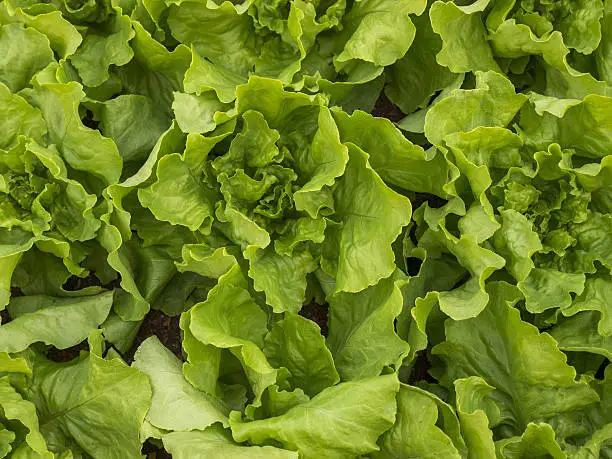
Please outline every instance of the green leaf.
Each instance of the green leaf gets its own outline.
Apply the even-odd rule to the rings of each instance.
[[[100,455],[110,458],[141,458],[141,443],[139,437],[139,431],[150,403],[151,391],[147,376],[117,359],[107,360],[92,353],[90,355],[65,364],[57,363],[40,359],[35,362],[32,384],[27,393],[27,398],[33,401],[39,414],[41,432],[47,438],[51,451],[60,453],[74,446],[93,456]]]
[[[37,140],[41,139],[47,129],[43,118],[39,110],[31,106],[20,96],[16,94],[12,94],[5,84],[0,82],[0,102],[6,115],[0,118],[0,148],[11,148],[17,144],[19,136],[22,135]]]
[[[102,104],[100,120],[100,130],[107,137],[113,139],[117,146],[119,152],[125,162],[145,160],[159,138],[169,128],[170,120],[163,112],[158,111],[154,103],[150,98],[139,95],[121,95]]]
[[[3,55],[0,61],[0,82],[4,83],[12,92],[16,92],[28,86],[33,75],[47,66],[54,59],[48,38],[35,29],[18,24],[8,24],[0,26],[0,47],[3,51]]]
[[[238,12],[235,6],[230,3],[224,3],[220,5],[209,5],[202,3],[184,1],[177,5],[170,6],[168,24],[171,32],[180,42],[193,45],[199,55],[236,74],[246,74],[254,59],[253,44],[254,46],[253,26],[248,15]]]
[[[476,318],[463,321],[446,321],[446,341],[434,347],[433,353],[441,357],[446,366],[441,374],[443,385],[451,385],[453,380],[473,376],[479,376],[496,389],[492,396],[502,413],[501,421],[519,435],[530,422],[542,422],[563,418],[564,415],[589,406],[597,401],[598,397],[586,383],[576,381],[576,371],[566,363],[566,356],[559,350],[553,338],[546,334],[540,334],[535,326],[521,320],[519,311],[511,306],[521,297],[515,288],[505,283],[491,283],[489,289],[491,301],[487,308]],[[497,355],[490,354],[489,349],[499,350]]]
[[[342,224],[337,227],[329,227],[324,244],[325,270],[336,277],[336,292],[358,292],[391,275],[395,268],[391,244],[399,235],[403,227],[409,223],[411,215],[410,201],[387,187],[368,162],[368,155],[355,145],[348,143],[350,159],[345,174],[334,189],[334,196],[336,208],[336,217]]]
[[[236,74],[220,66],[215,65],[198,54],[195,49],[192,49],[192,61],[190,66],[185,74],[184,87],[186,92],[191,93],[200,94],[211,90],[215,92],[219,100],[223,103],[231,103],[236,97],[236,87],[247,82],[243,75]]]
[[[557,143],[563,148],[573,148],[585,155],[601,159],[611,147],[612,115],[611,116],[612,98],[592,94],[585,97],[581,103],[569,105],[559,116],[545,111],[540,117],[532,111],[526,110],[521,113],[520,125],[530,143],[536,148],[545,149],[550,143]]]
[[[236,258],[230,253],[226,247],[222,247],[214,249],[206,244],[185,244],[182,249],[182,262],[177,264],[177,268],[179,272],[193,272],[205,277],[218,278],[229,271],[237,262]]]
[[[458,421],[451,407],[440,400],[432,394],[412,386],[402,385],[397,395],[398,406],[397,410],[396,421],[392,428],[384,434],[379,441],[380,451],[371,454],[371,457],[379,459],[404,457],[427,458],[433,459],[440,457],[457,459],[462,457],[452,439],[436,424],[440,421],[445,423],[450,422],[456,436],[459,432],[459,426]],[[439,413],[443,410],[443,414]]]
[[[601,79],[611,85],[612,83],[612,64],[610,59],[612,51],[612,5],[608,0],[604,4],[604,8],[603,17],[601,21],[601,33],[602,39],[595,53],[598,71]]]
[[[564,273],[556,270],[536,268],[529,273],[527,278],[518,284],[519,287],[525,297],[526,309],[533,313],[541,313],[548,309],[558,307],[562,309],[569,307],[572,302],[571,292],[579,295],[583,292],[585,283],[585,274],[580,274]]]
[[[13,353],[22,351],[35,342],[43,342],[61,349],[69,348],[83,341],[108,317],[113,301],[113,291],[87,297],[65,298],[57,298],[45,296],[25,296],[13,298],[8,306],[9,315],[14,319],[0,327],[0,350]]]
[[[496,458],[495,447],[493,440],[493,433],[489,427],[489,417],[495,421],[499,416],[499,410],[489,398],[489,393],[495,389],[479,377],[473,376],[467,378],[454,380],[454,387],[456,394],[456,405],[461,427],[468,449],[468,459],[484,458],[489,459]]]
[[[573,315],[581,311],[598,311],[602,314],[597,328],[597,332],[604,337],[608,337],[612,336],[612,319],[609,308],[610,301],[609,297],[612,293],[611,287],[612,285],[612,276],[606,274],[590,277],[586,281],[582,294],[575,299],[572,304],[563,310],[564,315],[569,316]]]
[[[34,90],[29,89],[24,91],[25,96],[40,109],[47,123],[50,141],[56,144],[66,163],[74,169],[88,173],[102,180],[106,185],[118,182],[122,167],[122,160],[113,141],[104,137],[97,131],[88,128],[83,125],[78,114],[78,107],[85,94],[77,83],[71,82],[66,84],[54,83],[37,83]]]
[[[612,358],[612,338],[608,336],[602,336],[601,334],[594,332],[600,319],[598,313],[593,311],[586,312],[581,312],[567,319],[562,321],[550,331],[551,336],[557,341],[559,348],[565,351],[585,352],[589,352]]]
[[[306,152],[301,152],[295,157],[297,170],[299,175],[309,179],[301,188],[294,193],[295,206],[297,210],[308,212],[311,218],[317,218],[318,214],[321,209],[318,203],[320,197],[325,195],[323,191],[327,186],[331,186],[343,173],[349,160],[349,152],[346,146],[341,144],[338,129],[330,112],[326,107],[321,107],[318,116],[318,128],[313,138],[310,150]]]
[[[196,305],[187,313],[190,317],[189,322],[189,329],[194,338],[206,345],[210,345],[219,349],[229,349],[240,361],[253,390],[256,404],[266,388],[276,382],[277,371],[271,367],[261,349],[264,343],[264,338],[267,332],[267,318],[265,312],[261,310],[249,293],[247,282],[238,265],[236,265],[220,278],[218,284],[210,291],[206,300]]]
[[[495,234],[492,240],[493,244],[497,250],[506,260],[506,268],[511,275],[519,282],[525,280],[534,266],[531,256],[536,252],[543,248],[537,233],[533,231],[531,223],[521,214],[513,210],[505,210],[501,213],[502,219],[502,226]]]
[[[176,459],[203,459],[215,455],[229,459],[298,459],[298,453],[269,446],[242,446],[234,442],[230,434],[219,426],[215,425],[203,431],[179,432],[173,432],[163,436],[163,443],[166,450]]]
[[[135,36],[129,17],[121,14],[121,10],[115,10],[115,13],[109,21],[103,25],[102,30],[96,31],[91,30],[85,37],[83,42],[77,51],[70,58],[71,63],[76,67],[82,80],[85,85],[94,87],[100,85],[109,78],[109,66],[114,65],[121,66],[127,64],[132,58],[134,54],[128,42]]]
[[[332,353],[337,368],[343,380],[355,380],[379,375],[386,366],[399,366],[409,350],[408,344],[398,337],[394,329],[395,320],[402,310],[403,302],[401,288],[403,281],[394,275],[359,293],[340,293],[330,297],[328,345]]]
[[[171,106],[174,99],[174,92],[183,90],[183,79],[191,61],[191,53],[188,47],[180,44],[170,52],[166,47],[151,37],[141,24],[133,21],[132,26],[136,36],[130,41],[130,45],[134,52],[134,56],[130,63],[121,67],[117,70],[125,92],[146,96],[153,100],[164,113],[171,114]]]
[[[415,36],[415,28],[409,17],[411,13],[421,15],[426,6],[426,0],[402,0],[398,1],[390,0],[374,1],[366,0],[355,4],[344,18],[345,34],[349,37],[342,51],[335,59],[335,63],[343,63],[356,59],[373,63],[379,66],[386,66],[392,64],[404,55],[410,46]]]
[[[284,367],[288,369],[291,374],[289,380],[293,387],[300,388],[308,395],[312,397],[328,387],[336,384],[340,379],[335,367],[332,355],[325,345],[325,340],[321,333],[319,328],[315,323],[295,314],[286,314],[285,318],[275,324],[265,339],[264,352],[270,363],[277,368]]]
[[[486,32],[482,18],[482,12],[489,6],[490,0],[478,0],[468,6],[459,6],[453,2],[436,1],[431,7],[430,12],[431,23],[434,31],[439,34],[443,42],[442,48],[436,57],[438,63],[449,68],[452,72],[457,73],[475,71],[498,71],[499,67],[494,59],[492,50],[486,39]]]
[[[152,394],[151,405],[146,418],[150,423],[161,429],[181,431],[196,430],[203,430],[216,422],[227,423],[227,415],[229,411],[222,402],[208,394],[197,390],[186,380],[182,373],[182,366],[180,360],[161,344],[157,337],[151,337],[142,343],[135,354],[133,366],[148,376],[151,383]]]
[[[377,118],[360,111],[356,111],[350,116],[338,110],[334,110],[333,114],[339,129],[342,142],[350,142],[356,145],[369,155],[369,162],[372,168],[386,183],[399,187],[405,190],[433,194],[438,196],[445,197],[446,193],[444,186],[449,181],[451,173],[450,167],[441,153],[430,155],[419,146],[412,143],[401,134],[388,120]]]
[[[565,459],[567,456],[561,449],[555,438],[555,433],[550,425],[543,423],[537,424],[533,423],[529,423],[524,433],[519,437],[510,438],[499,441],[497,444],[501,457],[506,458],[528,458],[545,456],[555,459]]]
[[[389,80],[385,88],[385,93],[393,103],[399,107],[403,113],[408,114],[427,104],[430,98],[435,92],[449,86],[457,77],[447,68],[438,64],[436,54],[442,49],[442,41],[438,35],[433,32],[428,12],[412,20],[416,28],[416,33],[413,43],[404,56],[385,71]]]
[[[206,189],[191,173],[188,166],[180,154],[169,154],[159,160],[157,166],[157,181],[147,188],[138,189],[138,197],[143,206],[150,209],[157,218],[175,225],[179,224],[185,226],[194,231],[201,227],[208,228],[212,225],[213,213],[213,197],[212,190]]]
[[[47,12],[39,11],[28,11],[34,14],[27,13],[21,8],[15,8],[4,16],[4,12],[0,13],[3,17],[1,22],[6,23],[22,23],[28,27],[36,30],[44,35],[48,38],[51,48],[58,54],[60,58],[66,58],[74,53],[83,40],[76,27],[63,17],[60,11],[51,11]]]
[[[4,377],[0,379],[0,403],[3,413],[3,418],[21,423],[28,431],[24,438],[18,438],[17,442],[25,440],[26,445],[39,457],[46,458],[53,458],[53,455],[47,450],[47,446],[45,440],[41,434],[39,428],[39,422],[35,406],[30,401],[23,399],[21,395],[11,386],[9,378]]]
[[[229,120],[229,115],[224,114],[231,106],[219,102],[214,94],[209,92],[198,95],[187,94],[175,92],[172,107],[177,122],[183,131],[187,133],[204,133],[212,131],[221,123]]]
[[[250,262],[249,276],[253,279],[253,284],[256,291],[264,292],[266,296],[266,302],[272,307],[274,312],[279,313],[288,311],[297,313],[305,302],[306,282],[306,275],[316,270],[317,266],[310,252],[295,252],[290,256],[280,255],[270,248],[259,251],[252,256],[247,256]]]
[[[480,126],[505,127],[509,124],[526,100],[526,96],[522,94],[515,94],[515,88],[507,78],[495,72],[476,72],[476,88],[469,90],[455,90],[450,95],[433,106],[427,113],[425,120],[425,135],[434,145],[440,145],[447,135],[457,132],[467,132]],[[453,8],[457,8],[452,2],[446,5],[453,5]]]
[[[547,78],[546,95],[567,98],[583,98],[589,94],[606,94],[606,84],[596,80],[591,74],[578,72],[568,64],[569,49],[565,45],[563,35],[558,31],[545,34],[540,39],[526,24],[518,24],[514,18],[503,22],[489,38],[497,56],[503,58],[516,58],[532,55],[540,55],[545,62],[542,68]],[[576,13],[571,13],[572,18]]]
[[[255,444],[261,444],[269,440],[275,440],[288,449],[296,450],[306,459],[320,457],[324,455],[330,458],[341,458],[367,454],[377,450],[376,440],[382,433],[390,428],[394,421],[396,409],[395,396],[400,386],[395,374],[342,383],[326,389],[309,401],[293,408],[281,416],[250,422],[243,422],[239,413],[233,413],[230,418],[230,422],[234,439],[240,442],[249,441]]]

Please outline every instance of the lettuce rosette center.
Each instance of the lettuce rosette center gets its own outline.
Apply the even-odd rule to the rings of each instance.
[[[219,250],[228,250],[248,262],[248,276],[252,279],[255,290],[265,293],[266,302],[276,312],[299,311],[304,303],[308,274],[318,271],[335,280],[335,292],[358,292],[391,275],[395,269],[394,256],[391,245],[411,219],[411,202],[388,187],[370,165],[368,153],[353,143],[342,143],[336,122],[324,98],[285,91],[279,81],[252,77],[248,84],[238,87],[236,107],[217,119],[228,120],[206,135],[191,132],[187,135],[185,151],[162,156],[157,163],[155,182],[137,191],[140,204],[151,211],[156,219],[185,227],[199,235],[197,243],[183,246],[180,269],[189,270],[194,251],[213,253]]]

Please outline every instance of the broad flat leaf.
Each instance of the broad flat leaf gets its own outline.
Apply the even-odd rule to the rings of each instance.
[[[208,458],[212,455],[229,459],[298,459],[298,452],[284,450],[270,446],[242,446],[234,442],[230,434],[216,424],[208,428],[204,431],[174,432],[167,434],[162,437],[165,449],[176,459],[203,459]]]
[[[266,248],[249,258],[250,263],[249,276],[254,280],[254,289],[265,293],[267,302],[277,314],[288,311],[296,313],[300,310],[305,301],[306,283],[307,275],[316,269],[317,265],[309,252],[295,252],[290,256],[280,255],[270,248]]]
[[[188,382],[183,375],[181,362],[155,337],[151,337],[142,343],[135,354],[133,366],[147,375],[150,379],[152,392],[151,407],[148,412],[146,419],[156,427],[167,430],[185,431],[190,430],[202,430],[217,422],[227,423],[227,417],[228,410],[223,403],[208,394],[199,391]]]
[[[310,401],[297,406],[281,416],[250,422],[242,422],[240,413],[233,413],[230,422],[234,439],[241,442],[247,440],[258,445],[269,440],[276,440],[286,448],[296,450],[306,459],[324,456],[331,458],[346,458],[377,451],[376,439],[392,425],[395,418],[396,407],[395,396],[399,388],[399,383],[395,374],[377,377],[342,383],[324,390]]]
[[[335,367],[332,355],[325,345],[325,340],[321,333],[319,328],[315,323],[296,314],[286,314],[284,319],[276,323],[265,339],[264,352],[270,363],[277,368],[284,367],[288,369],[291,374],[289,380],[293,386],[303,389],[306,394],[312,397],[328,387],[338,383],[340,379]]]
[[[486,31],[482,19],[482,13],[489,4],[491,0],[478,0],[468,6],[459,6],[453,2],[436,1],[432,6],[429,13],[433,30],[442,37],[443,45],[436,57],[438,63],[447,67],[454,73],[474,71],[498,70],[498,66],[493,57],[493,53],[486,39]]]
[[[354,144],[348,144],[350,158],[346,172],[335,188],[334,195],[337,217],[342,225],[338,227],[329,227],[324,246],[324,256],[329,267],[323,268],[336,277],[336,292],[358,292],[377,283],[380,279],[390,276],[394,270],[394,257],[391,244],[401,232],[402,227],[409,223],[411,215],[410,201],[387,187],[368,162],[368,155]]]
[[[3,51],[3,55],[0,61],[0,82],[4,83],[12,92],[16,92],[26,87],[35,73],[44,68],[54,59],[48,38],[34,28],[25,28],[20,24],[8,24],[0,26],[0,47]]]
[[[402,385],[397,395],[398,409],[395,425],[380,438],[379,443],[381,448],[380,452],[371,453],[371,457],[379,459],[386,458],[411,457],[427,459],[432,459],[441,457],[457,459],[463,457],[451,438],[437,425],[438,420],[442,422],[445,428],[448,422],[455,437],[460,440],[458,420],[451,408],[432,394],[412,386]]]
[[[120,10],[116,10],[113,19],[106,26],[101,33],[94,32],[86,35],[83,42],[75,54],[70,57],[71,62],[77,69],[85,85],[90,86],[100,86],[109,76],[109,66],[114,65],[121,66],[127,64],[132,58],[134,54],[128,42],[135,36],[129,17],[120,14]]]
[[[505,127],[509,124],[527,99],[524,94],[515,94],[515,88],[507,78],[495,72],[476,72],[476,88],[472,90],[455,90],[447,97],[432,107],[427,113],[425,120],[425,135],[434,145],[440,145],[447,135],[457,132],[467,132],[480,126]],[[458,8],[450,2],[446,5],[453,5],[453,8]]]
[[[343,380],[354,380],[379,375],[386,366],[397,366],[407,354],[409,349],[408,344],[398,337],[394,329],[395,320],[402,310],[403,300],[401,291],[402,281],[392,276],[361,292],[353,294],[339,293],[330,298],[328,345],[332,353],[337,368]]]
[[[65,298],[59,298],[44,296],[25,296],[13,298],[8,307],[9,314],[14,318],[11,322],[0,326],[0,350],[6,352],[17,352],[25,350],[29,345],[40,341],[58,348],[63,349],[73,346],[87,339],[91,332],[104,322],[110,311],[113,300],[113,291],[87,297]],[[64,327],[69,323],[71,327]]]
[[[24,440],[28,447],[41,458],[53,458],[53,455],[47,450],[47,446],[45,440],[39,430],[39,422],[35,406],[30,401],[23,399],[21,395],[11,386],[9,378],[5,377],[0,378],[0,403],[3,413],[3,417],[9,420],[20,422],[28,431],[24,439],[17,440]]]
[[[160,159],[157,166],[157,181],[149,187],[138,190],[138,196],[143,206],[149,208],[158,219],[169,222],[175,225],[179,224],[185,226],[194,231],[203,226],[208,227],[212,224],[213,212],[213,196],[212,191],[207,189],[201,184],[196,179],[190,172],[188,166],[179,154],[169,154]]]
[[[516,288],[504,283],[492,283],[489,288],[491,303],[477,318],[458,322],[446,321],[446,341],[436,346],[433,351],[445,362],[444,370],[440,374],[445,385],[451,384],[453,380],[474,376],[479,376],[496,389],[492,396],[502,412],[501,422],[508,425],[518,433],[522,432],[530,422],[540,422],[562,418],[564,414],[587,407],[597,401],[598,397],[586,383],[576,381],[576,371],[566,363],[566,356],[559,350],[553,338],[546,334],[540,334],[535,326],[521,320],[518,310],[511,307],[520,297]],[[491,347],[502,351],[500,356],[489,354]]]
[[[141,458],[141,443],[139,437],[139,431],[150,405],[151,391],[147,376],[117,359],[106,360],[93,353],[88,356],[63,364],[42,360],[35,362],[32,384],[27,392],[27,396],[36,406],[39,416],[41,432],[46,438],[51,451],[61,452],[73,445],[93,456],[101,455],[110,459]]]

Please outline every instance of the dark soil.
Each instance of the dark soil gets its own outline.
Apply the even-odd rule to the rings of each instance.
[[[48,350],[47,354],[47,358],[53,361],[58,362],[66,362],[70,361],[79,356],[80,352],[88,350],[88,344],[86,340],[76,345],[66,349],[59,349],[52,347]]]
[[[142,453],[146,455],[147,459],[170,459],[172,456],[163,449],[156,446],[148,441],[143,445]]]
[[[378,99],[372,111],[372,115],[380,117],[386,118],[393,122],[397,122],[406,116],[398,107],[391,102],[383,92]]]
[[[133,360],[134,353],[143,341],[152,336],[157,336],[160,341],[180,359],[183,360],[181,341],[181,331],[179,327],[180,316],[170,317],[157,310],[151,310],[147,315],[142,324],[135,340],[130,350],[123,356],[128,363]]]
[[[328,312],[329,306],[326,304],[322,305],[312,302],[303,307],[299,313],[302,316],[315,322],[320,328],[323,336],[327,336],[328,332],[328,326],[327,322],[328,318]]]
[[[429,371],[431,364],[425,352],[421,352],[417,354],[412,371],[409,378],[408,383],[413,385],[418,381],[437,382],[436,380],[429,375]]]

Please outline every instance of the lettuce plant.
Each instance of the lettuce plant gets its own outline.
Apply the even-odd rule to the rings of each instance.
[[[168,452],[172,457],[275,458],[612,458],[612,320],[612,17],[611,0],[392,0],[126,0],[46,1],[4,0],[0,2],[0,304],[0,458],[138,458]]]

